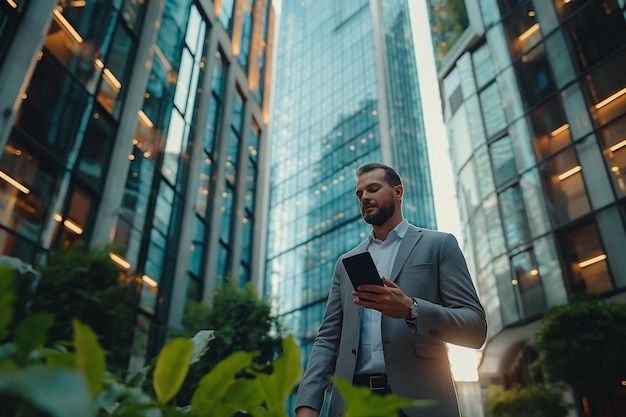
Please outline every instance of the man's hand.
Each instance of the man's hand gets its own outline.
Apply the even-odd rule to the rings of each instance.
[[[351,292],[356,298],[352,301],[356,304],[368,308],[374,309],[389,317],[401,319],[406,319],[410,318],[410,309],[413,303],[413,299],[407,296],[396,284],[385,277],[381,277],[383,282],[384,286],[369,284],[359,286],[356,291]]]
[[[302,406],[303,407],[299,407],[296,411],[296,417],[318,417],[319,413],[310,407]]]

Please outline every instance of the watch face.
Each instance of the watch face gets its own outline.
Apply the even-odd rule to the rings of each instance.
[[[417,317],[418,313],[418,306],[416,302],[415,301],[411,307],[410,312],[411,319],[413,319]]]

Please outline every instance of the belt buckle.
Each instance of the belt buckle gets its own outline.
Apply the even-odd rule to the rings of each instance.
[[[387,379],[385,375],[379,375],[375,376],[371,376],[369,379],[369,384],[370,390],[375,391],[385,390],[387,387]]]

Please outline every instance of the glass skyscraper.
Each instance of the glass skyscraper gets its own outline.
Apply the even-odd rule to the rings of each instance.
[[[626,302],[626,100],[626,13],[623,0],[471,0],[463,1],[431,0],[430,4],[435,54],[438,58],[445,122],[447,127],[468,256],[488,318],[489,334],[479,369],[480,383],[485,387],[492,383],[509,389],[514,383],[530,384],[541,380],[531,366],[538,353],[528,344],[539,327],[541,318],[548,307],[567,303],[570,295],[582,291],[597,293],[612,301]],[[614,380],[601,387],[594,384],[578,387],[573,402],[580,416],[616,416],[625,413],[623,381]]]
[[[0,252],[35,264],[51,250],[82,241],[89,245],[112,243],[115,249],[109,254],[125,274],[141,281],[131,368],[138,367],[160,347],[165,326],[179,323],[187,300],[211,301],[212,293],[226,275],[235,277],[235,286],[252,280],[260,287],[264,265],[262,246],[265,237],[266,195],[269,168],[268,117],[274,15],[270,0],[229,0],[215,1],[174,0],[154,1],[132,0],[49,1],[1,0],[0,5],[0,139]]]
[[[306,359],[321,321],[336,259],[341,253],[350,249],[367,236],[371,227],[362,221],[355,192],[354,170],[365,162],[383,162],[396,168],[403,178],[405,186],[404,213],[406,218],[416,226],[436,228],[433,196],[407,2],[403,0],[382,1],[358,0],[305,0],[301,1],[283,1],[277,48],[272,133],[270,209],[265,294],[274,304],[274,309],[297,340]]]

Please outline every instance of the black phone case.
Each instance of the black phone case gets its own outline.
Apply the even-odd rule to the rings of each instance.
[[[359,285],[370,284],[383,285],[382,281],[372,258],[370,252],[364,252],[349,257],[343,258],[342,261],[355,290]]]

